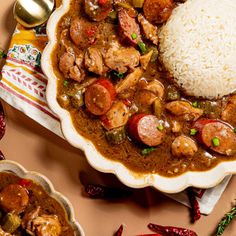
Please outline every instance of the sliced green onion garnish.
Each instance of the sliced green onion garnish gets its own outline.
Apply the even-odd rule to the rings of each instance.
[[[146,46],[143,42],[139,42],[138,45],[140,50],[142,54],[145,54],[146,50],[147,52]]]
[[[235,128],[233,130],[236,134],[236,128]]]
[[[164,129],[163,125],[158,125],[157,128],[160,132],[161,131]]]
[[[115,71],[113,71],[113,74],[117,77],[121,79],[124,78],[124,73],[120,73]]]
[[[131,37],[133,40],[137,39],[137,34],[136,33],[132,33],[131,36]]]
[[[142,156],[143,155],[147,155],[156,150],[156,148],[152,147],[148,148],[146,148],[141,151]]]
[[[67,87],[69,83],[66,79],[63,83],[64,86]]]
[[[220,145],[220,141],[219,138],[215,137],[212,139],[212,142],[213,146],[218,147]]]
[[[198,107],[198,101],[194,101],[192,104],[193,107],[196,108]]]
[[[193,128],[194,129],[190,129],[190,135],[192,135],[192,136],[196,135],[197,131],[197,130]]]

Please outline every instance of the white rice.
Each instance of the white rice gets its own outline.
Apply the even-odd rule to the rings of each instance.
[[[189,0],[175,9],[167,22],[162,28],[160,32],[160,58],[166,68],[174,78],[179,86],[183,88],[187,94],[198,97],[203,97],[211,99],[221,97],[236,91],[236,0]]]

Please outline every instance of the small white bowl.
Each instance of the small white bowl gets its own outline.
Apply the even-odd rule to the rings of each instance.
[[[47,31],[49,42],[44,51],[42,57],[42,68],[45,74],[48,78],[47,92],[46,95],[49,107],[60,118],[62,131],[67,141],[74,146],[84,151],[88,161],[94,168],[102,172],[115,174],[120,180],[122,182],[126,185],[133,188],[140,188],[148,186],[152,186],[160,191],[168,193],[176,193],[181,191],[190,186],[202,188],[209,188],[216,185],[227,175],[236,173],[236,161],[226,162],[221,163],[211,170],[203,172],[186,172],[180,176],[168,178],[161,176],[158,174],[144,174],[136,173],[130,170],[121,163],[109,159],[100,154],[91,141],[85,138],[78,133],[73,125],[69,112],[61,107],[58,103],[56,98],[57,96],[57,78],[53,70],[51,55],[55,46],[57,43],[56,31],[57,25],[62,16],[69,10],[71,0],[63,0],[62,6],[53,13],[50,18],[47,25]]]
[[[6,160],[4,160],[0,162],[0,172],[10,172],[16,175],[21,178],[33,180],[36,183],[42,186],[49,195],[51,197],[58,201],[64,209],[68,217],[68,220],[74,231],[74,235],[77,236],[85,236],[84,232],[82,228],[79,223],[75,220],[73,207],[72,205],[67,198],[60,193],[55,190],[52,184],[49,179],[42,175],[36,172],[30,171],[28,171],[23,167],[19,164],[15,162]]]

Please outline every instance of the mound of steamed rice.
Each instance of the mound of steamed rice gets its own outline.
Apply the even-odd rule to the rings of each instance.
[[[173,12],[166,24],[162,28],[160,32],[160,43],[159,47],[160,53],[160,59],[166,68],[174,78],[177,84],[189,95],[211,99],[218,98],[236,91],[236,0],[188,0],[183,4],[179,5]]]

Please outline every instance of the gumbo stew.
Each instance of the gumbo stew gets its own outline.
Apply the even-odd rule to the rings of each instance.
[[[68,223],[68,218],[64,209],[61,204],[47,194],[43,187],[32,181],[27,179],[23,179],[10,172],[1,172],[0,175],[0,235],[5,236],[19,236],[23,235],[48,236],[75,236],[72,226]]]
[[[188,171],[205,171],[224,161],[236,159],[236,95],[231,95],[215,100],[209,100],[191,97],[182,92],[168,73],[158,60],[158,30],[167,20],[178,3],[171,0],[71,0],[70,10],[61,18],[57,28],[57,45],[52,56],[54,71],[58,79],[58,102],[65,109],[69,111],[75,127],[80,134],[93,142],[99,152],[108,158],[122,163],[130,169],[139,173],[158,173],[164,176],[172,177]]]

